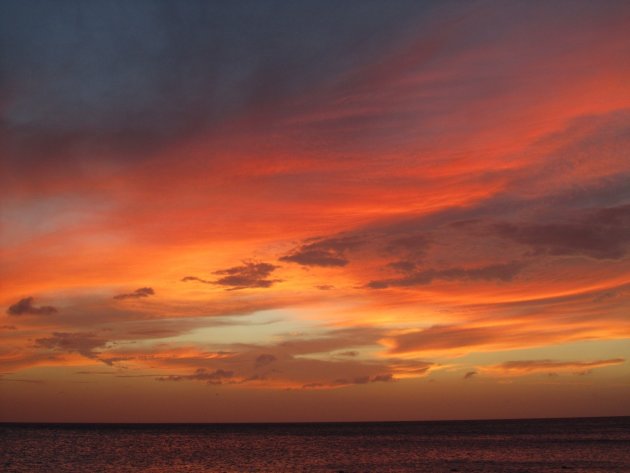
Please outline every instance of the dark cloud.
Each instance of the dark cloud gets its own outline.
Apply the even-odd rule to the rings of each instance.
[[[352,378],[340,378],[330,382],[321,382],[307,383],[302,386],[302,389],[313,389],[324,388],[339,387],[353,385],[362,385],[370,383],[383,382],[391,382],[395,381],[392,372],[383,374],[371,376],[365,375]]]
[[[109,341],[88,332],[77,332],[73,333],[61,332],[54,332],[51,337],[36,339],[35,343],[38,347],[70,353],[77,353],[91,359],[98,359],[99,354],[95,349],[105,347]]]
[[[267,263],[249,261],[240,266],[237,266],[222,270],[214,271],[213,274],[223,276],[215,280],[208,280],[194,276],[187,276],[181,279],[182,282],[188,282],[193,281],[205,284],[212,284],[226,286],[231,290],[250,288],[268,288],[277,282],[282,282],[278,279],[268,279],[272,272],[276,270],[278,266]]]
[[[467,372],[464,376],[464,380],[465,379],[467,380],[472,378],[478,374],[476,371],[469,371],[471,372]]]
[[[122,300],[127,299],[131,299],[144,298],[155,294],[154,290],[149,287],[142,287],[130,293],[126,293],[117,295],[112,298]]]
[[[355,357],[359,355],[359,352],[355,351],[347,351],[343,352],[337,353],[338,356],[351,357]]]
[[[257,357],[255,361],[255,366],[256,368],[260,368],[268,365],[276,361],[277,357],[271,354],[262,354],[258,356]]]
[[[371,378],[370,382],[389,382],[394,381],[393,375],[390,373],[386,373],[388,374],[377,375],[372,378]]]
[[[14,316],[25,315],[49,315],[57,312],[56,308],[52,306],[45,306],[35,307],[33,304],[34,297],[27,297],[22,299],[16,303],[12,305],[7,309],[7,313]]]
[[[342,237],[322,239],[318,239],[312,242],[304,244],[296,248],[288,254],[279,258],[280,261],[296,263],[305,266],[340,267],[347,265],[349,261],[346,256],[346,252],[356,248],[362,244],[362,240],[354,236]]]
[[[630,247],[630,204],[616,207],[607,208],[590,211],[570,221],[559,221],[547,223],[498,223],[492,228],[500,236],[518,243],[530,246],[536,254],[562,255],[576,255],[585,256],[597,259],[621,259],[627,254]]]
[[[224,384],[228,380],[234,378],[234,371],[226,371],[222,369],[218,369],[214,371],[210,371],[205,368],[198,368],[193,374],[187,375],[174,375],[159,377],[155,380],[162,381],[184,381],[188,380],[193,381],[205,381],[207,384],[216,385]]]
[[[233,290],[237,289],[254,288],[268,288],[281,280],[275,279],[268,279],[269,275],[279,267],[268,263],[246,262],[243,265],[213,272],[213,274],[223,276],[211,283],[228,287]]]
[[[223,277],[212,281],[194,276],[187,276],[181,279],[184,282],[194,281],[206,284],[216,284],[220,286],[226,286],[231,290],[262,287],[260,288],[266,288],[270,287],[275,283],[282,281],[279,279],[271,279],[267,278],[279,267],[269,263],[259,263],[255,261],[245,261],[242,265],[216,271],[212,273]]]
[[[391,263],[390,264],[389,262],[388,267],[396,271],[407,273],[411,272],[416,269],[416,263],[411,261],[396,261]]]
[[[322,290],[331,290],[335,288],[333,287],[335,286],[326,284],[324,285],[319,285],[315,286],[317,289]]]
[[[390,239],[386,246],[386,250],[393,253],[405,253],[416,257],[420,257],[424,255],[431,244],[431,240],[427,234],[421,233],[423,234],[414,234],[397,237]]]
[[[197,277],[193,276],[187,276],[181,279],[182,282],[188,282],[193,281],[200,282],[206,284],[211,284],[214,282]]]
[[[515,276],[519,274],[524,267],[523,263],[512,261],[512,262],[501,264],[496,264],[475,268],[452,268],[437,270],[432,269],[414,272],[409,272],[405,277],[382,280],[377,280],[369,282],[367,286],[373,289],[381,289],[389,287],[404,287],[430,284],[435,280],[458,281],[500,281],[507,282],[512,280]]]
[[[16,163],[34,155],[53,166],[57,160],[51,158],[50,149],[62,154],[72,152],[86,160],[86,149],[113,149],[126,158],[136,156],[192,134],[244,111],[279,102],[322,84],[362,62],[370,61],[404,38],[404,31],[422,21],[430,3],[402,0],[395,2],[395,8],[385,8],[378,2],[346,2],[341,6],[332,1],[300,2],[269,1],[217,2],[194,0],[183,2],[156,2],[151,0],[92,2],[69,0],[60,2],[7,0],[0,3],[0,70],[4,71],[0,93],[9,106],[0,125]]]

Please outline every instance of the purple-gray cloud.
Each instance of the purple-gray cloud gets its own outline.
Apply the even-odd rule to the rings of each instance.
[[[52,306],[43,306],[37,307],[33,305],[34,297],[27,297],[22,299],[16,303],[11,305],[7,310],[8,314],[13,316],[28,315],[48,315],[53,314],[57,312],[56,308]]]
[[[113,298],[119,300],[144,298],[155,294],[154,290],[149,287],[142,287],[130,293],[125,293],[114,296]]]

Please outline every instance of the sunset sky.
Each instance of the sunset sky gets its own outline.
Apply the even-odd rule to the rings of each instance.
[[[448,419],[630,415],[630,3],[626,1],[308,1],[6,0],[0,8],[0,421],[208,422]]]

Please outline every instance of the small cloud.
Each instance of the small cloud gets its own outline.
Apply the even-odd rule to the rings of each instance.
[[[232,290],[251,288],[266,288],[270,287],[275,283],[281,281],[277,279],[268,279],[271,273],[279,267],[270,263],[250,262],[246,262],[242,265],[216,271],[212,274],[223,276],[211,283],[228,287]]]
[[[326,284],[324,285],[319,285],[315,286],[317,289],[326,291],[327,290],[331,290],[335,288],[333,287],[335,286]]]
[[[150,287],[142,287],[130,293],[120,294],[113,297],[115,299],[119,300],[144,298],[155,294],[154,290]]]
[[[187,276],[183,278],[182,277],[181,282],[188,282],[193,281],[200,282],[206,284],[212,284],[212,281],[210,281],[194,276]]]
[[[277,357],[271,354],[261,354],[256,358],[255,365],[256,368],[260,368],[268,365],[276,361],[277,361]]]
[[[337,352],[337,356],[350,357],[355,357],[359,355],[359,352],[357,351],[346,351],[338,353]]]
[[[214,371],[210,371],[204,368],[198,368],[193,374],[187,375],[174,375],[159,377],[155,380],[162,381],[184,381],[188,380],[197,381],[204,381],[208,384],[217,385],[224,384],[225,380],[231,380],[234,376],[234,371],[227,371],[220,369]]]
[[[355,248],[361,245],[362,241],[356,237],[351,236],[345,237],[322,239],[315,240],[314,242],[301,245],[293,250],[288,254],[279,258],[280,261],[296,263],[305,266],[336,267],[346,266],[349,262],[346,256],[346,252]]]
[[[350,379],[342,378],[327,383],[317,382],[309,383],[302,385],[302,389],[326,389],[335,388],[353,385],[362,385],[379,382],[391,382],[396,381],[391,373],[386,373],[381,375],[369,376],[365,375],[356,377]]]
[[[393,375],[390,373],[386,373],[388,374],[377,375],[373,377],[370,381],[371,382],[390,382],[394,381]]]
[[[0,330],[17,330],[17,327],[12,325],[2,325],[1,327],[0,325]]]
[[[56,308],[52,306],[45,306],[35,307],[33,304],[34,297],[27,297],[22,299],[16,303],[12,305],[7,309],[7,313],[12,316],[29,315],[49,315],[57,312]]]
[[[467,372],[464,376],[464,380],[465,379],[467,380],[472,378],[478,374],[476,371],[469,371],[471,372]]]

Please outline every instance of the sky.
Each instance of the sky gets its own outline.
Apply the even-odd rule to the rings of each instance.
[[[630,30],[630,4],[626,1],[245,1],[5,0],[0,9],[0,421],[75,422],[232,422],[410,420],[630,415]]]

